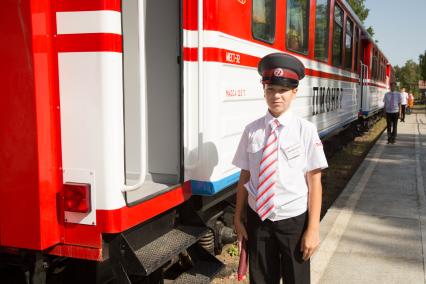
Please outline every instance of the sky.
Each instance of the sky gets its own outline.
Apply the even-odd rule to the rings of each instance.
[[[365,28],[372,26],[375,33],[373,38],[378,41],[378,45],[393,66],[404,66],[406,61],[411,59],[417,63],[419,55],[424,53],[426,49],[426,0],[366,0],[365,5],[370,11],[368,16],[364,23]]]

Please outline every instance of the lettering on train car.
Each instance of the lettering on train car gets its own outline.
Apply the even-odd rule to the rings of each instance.
[[[245,89],[227,89],[229,90],[225,90],[225,93],[226,97],[243,97],[247,95],[247,90]]]
[[[240,64],[240,55],[232,52],[226,52],[226,61],[232,63],[236,64]]]
[[[317,87],[313,87],[313,91],[312,104],[313,108],[312,115],[315,115],[332,111],[342,108],[342,102],[343,88]]]

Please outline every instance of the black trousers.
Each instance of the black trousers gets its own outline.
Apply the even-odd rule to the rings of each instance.
[[[253,210],[249,208],[247,210],[247,228],[248,238],[249,266],[250,284],[278,284],[282,276],[285,284],[306,284],[310,283],[310,261],[304,261],[300,249],[301,238],[307,226],[308,218],[307,213],[291,218],[274,222],[267,220],[263,222]]]
[[[399,115],[399,113],[386,113],[387,129],[388,142],[394,141],[397,135],[397,127]]]
[[[401,105],[401,121],[405,121],[406,106],[407,105]]]

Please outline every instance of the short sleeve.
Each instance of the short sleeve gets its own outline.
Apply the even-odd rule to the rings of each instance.
[[[248,144],[248,132],[247,128],[246,128],[243,133],[240,140],[237,150],[233,159],[232,164],[241,169],[249,171],[249,158],[247,150]]]
[[[325,155],[323,147],[323,145],[320,139],[316,128],[312,126],[311,132],[309,136],[307,148],[307,164],[306,171],[308,172],[317,169],[323,169],[328,167],[328,164]]]

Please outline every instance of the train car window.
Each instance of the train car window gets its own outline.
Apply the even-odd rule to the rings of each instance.
[[[374,48],[373,52],[372,61],[372,70],[371,75],[372,79],[376,79],[377,77],[377,52]]]
[[[286,45],[288,49],[299,53],[307,54],[308,50],[308,42],[309,20],[309,1],[303,0],[287,0],[287,22],[286,41]]]
[[[385,58],[383,58],[382,63],[382,77],[381,79],[384,83],[386,80],[386,69],[385,65],[386,66],[385,62]]]
[[[357,28],[355,28],[354,41],[354,49],[355,47],[354,54],[354,69],[356,73],[358,71],[359,57],[359,29]]]
[[[315,33],[315,43],[314,54],[316,59],[323,61],[328,61],[328,47],[329,39],[328,41],[329,27],[329,0],[316,0],[316,10]]]
[[[384,59],[383,65],[384,63],[383,68],[384,71],[383,76],[383,82],[386,82],[386,68],[387,62],[386,64],[386,59]]]
[[[332,61],[333,65],[337,66],[341,66],[342,64],[343,42],[343,10],[337,5],[335,6],[334,15],[334,23],[333,36],[333,40]]]
[[[346,24],[346,28],[345,47],[345,67],[349,69],[353,68],[352,67],[352,60],[353,40],[353,22],[349,19],[347,19]]]
[[[254,38],[268,43],[273,43],[275,38],[275,0],[253,0],[252,19],[252,32]]]
[[[377,51],[376,58],[376,80],[379,80],[380,78],[380,60],[381,60],[379,51]]]

